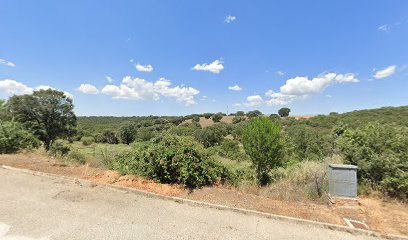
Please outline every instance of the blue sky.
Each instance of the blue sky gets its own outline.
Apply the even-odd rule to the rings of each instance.
[[[111,115],[120,116],[143,115],[183,115],[191,113],[248,110],[258,109],[266,113],[276,113],[280,107],[291,107],[293,115],[326,114],[331,111],[341,112],[385,106],[408,105],[408,1],[250,1],[199,1],[102,1],[37,1],[1,0],[0,5],[0,98],[4,99],[11,95],[29,93],[36,89],[50,87],[64,91],[73,96],[77,115]]]

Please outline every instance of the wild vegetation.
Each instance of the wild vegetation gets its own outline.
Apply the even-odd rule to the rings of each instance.
[[[54,90],[40,90],[28,95],[14,96],[7,101],[0,101],[0,153],[12,153],[40,147],[40,142],[50,155],[79,164],[90,164],[115,170],[123,174],[131,174],[151,179],[163,183],[180,184],[192,188],[215,184],[226,184],[241,188],[248,185],[255,186],[273,196],[295,193],[315,200],[325,195],[327,188],[327,165],[331,163],[344,163],[357,165],[361,193],[380,192],[387,196],[407,200],[408,196],[408,107],[390,107],[339,114],[333,112],[329,115],[297,120],[289,116],[290,108],[281,108],[276,115],[265,116],[258,110],[246,112],[240,111],[228,117],[224,113],[207,113],[182,116],[108,117],[75,117],[72,101],[62,93]],[[202,121],[210,121],[212,125],[203,127]],[[231,116],[232,124],[222,121]]]

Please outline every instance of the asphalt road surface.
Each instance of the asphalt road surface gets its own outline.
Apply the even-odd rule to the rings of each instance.
[[[247,240],[268,239],[315,239],[375,239],[367,236],[357,236],[349,233],[331,230],[313,226],[252,216],[225,210],[220,210],[204,207],[197,207],[172,201],[153,198],[101,186],[85,186],[72,181],[33,175],[11,170],[0,168],[0,240],[78,239],[83,240],[90,239],[94,240],[107,239],[243,239]]]

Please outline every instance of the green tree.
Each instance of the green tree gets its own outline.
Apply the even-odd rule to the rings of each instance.
[[[245,112],[243,111],[237,111],[235,114],[235,116],[245,116]]]
[[[206,119],[210,119],[212,115],[213,117],[213,114],[211,113],[204,113],[203,115]]]
[[[286,108],[283,108],[279,109],[278,114],[282,117],[288,117],[291,110],[290,109],[285,107]]]
[[[6,103],[4,100],[0,99],[0,120],[7,121],[11,120],[11,116],[10,113],[7,108]]]
[[[263,115],[261,114],[263,113],[258,110],[255,110],[247,112],[246,116],[249,118],[252,118],[257,117]]]
[[[72,103],[72,99],[68,98],[64,93],[59,91],[49,89],[47,90],[43,90],[35,91],[31,94],[9,97],[8,106],[12,115],[16,121],[20,122],[44,143],[44,147],[48,151],[55,140],[59,137],[63,137],[69,135],[76,126],[76,117],[73,111],[74,106]]]
[[[213,115],[212,118],[213,122],[220,122],[223,117],[224,116],[220,113],[217,113]]]
[[[122,142],[128,145],[133,142],[136,138],[136,129],[134,125],[130,124],[127,124],[129,125],[122,126],[119,131],[120,138]]]
[[[200,122],[200,117],[199,116],[195,116],[192,118],[192,122],[196,122],[196,123]]]
[[[329,115],[338,115],[338,112],[330,112]]]
[[[204,147],[208,147],[220,144],[221,143],[223,139],[223,135],[222,133],[219,129],[211,127],[208,127],[203,129],[195,131],[195,136],[196,140],[204,145]]]
[[[236,116],[238,115],[234,116],[233,121],[232,119],[232,123],[236,124],[242,122],[246,120],[246,117],[244,116]]]
[[[0,121],[0,154],[7,153],[13,153],[17,152],[22,149],[30,149],[38,147],[39,143],[38,139],[37,139],[19,123],[17,122],[4,122]]]
[[[256,178],[259,184],[262,185],[266,184],[269,180],[269,173],[271,169],[278,167],[282,165],[283,149],[280,136],[281,126],[265,117],[259,117],[250,121],[243,130],[242,139],[245,151],[250,157],[252,165],[255,169]]]

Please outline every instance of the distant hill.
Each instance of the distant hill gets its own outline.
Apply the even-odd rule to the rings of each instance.
[[[358,126],[364,124],[368,122],[375,122],[391,124],[408,127],[408,106],[403,106],[399,107],[384,107],[376,109],[358,110],[341,114],[325,116],[318,116],[305,120],[299,120],[302,121],[308,121],[311,125],[315,125],[321,127],[331,127],[336,124],[341,123],[345,123],[351,126]]]

